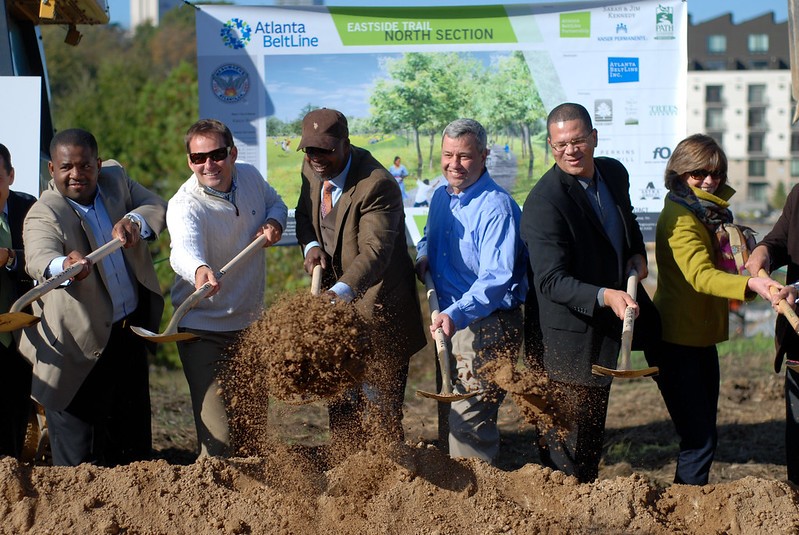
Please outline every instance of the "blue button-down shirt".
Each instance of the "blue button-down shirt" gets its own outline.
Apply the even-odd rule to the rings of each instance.
[[[485,171],[478,180],[459,194],[453,194],[448,186],[438,188],[432,198],[424,237],[417,246],[418,258],[427,254],[429,268],[433,274],[441,311],[452,318],[456,329],[463,329],[474,321],[486,317],[497,310],[511,310],[524,301],[528,287],[526,274],[527,253],[519,234],[520,208],[507,192],[496,184]]]

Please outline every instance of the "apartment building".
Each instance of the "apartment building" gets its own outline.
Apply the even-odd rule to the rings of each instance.
[[[781,182],[787,192],[799,182],[799,125],[791,125],[795,103],[792,99],[789,53],[788,22],[775,23],[773,13],[733,25],[730,13],[699,24],[689,22],[688,35],[687,115],[687,133],[705,132],[720,142],[729,160],[729,184],[739,192],[735,198],[737,209],[765,213]]]

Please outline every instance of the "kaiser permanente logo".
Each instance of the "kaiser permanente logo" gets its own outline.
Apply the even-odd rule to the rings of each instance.
[[[639,82],[639,58],[608,57],[608,83],[614,83]]]
[[[247,22],[237,18],[233,18],[225,23],[222,28],[220,34],[223,42],[226,46],[235,50],[243,48],[248,44],[253,36],[263,38],[263,48],[296,48],[319,47],[319,40],[317,36],[308,36],[305,24],[296,22],[282,23],[271,21],[258,22],[253,30]]]
[[[656,32],[655,39],[675,39],[674,33],[673,8],[668,6],[658,5],[656,9],[655,20],[655,28]]]
[[[591,26],[591,12],[576,12],[574,13],[564,13],[560,14],[560,38],[589,38]]]

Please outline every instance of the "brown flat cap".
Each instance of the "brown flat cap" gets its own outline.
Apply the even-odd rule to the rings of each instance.
[[[303,119],[301,140],[296,150],[298,150],[308,147],[330,150],[334,149],[338,144],[340,140],[349,138],[347,120],[341,112],[332,109],[322,108],[309,112]]]

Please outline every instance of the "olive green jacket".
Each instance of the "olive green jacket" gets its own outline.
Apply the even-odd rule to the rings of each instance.
[[[715,253],[711,233],[689,209],[667,198],[657,223],[656,232],[657,290],[653,301],[661,315],[663,340],[671,343],[695,347],[706,347],[728,339],[729,299],[745,300],[752,299],[755,294],[747,291],[748,276],[729,274],[715,267]],[[699,199],[708,200],[722,207],[729,207],[728,200],[736,191],[724,184],[714,196],[697,188],[691,188]]]

